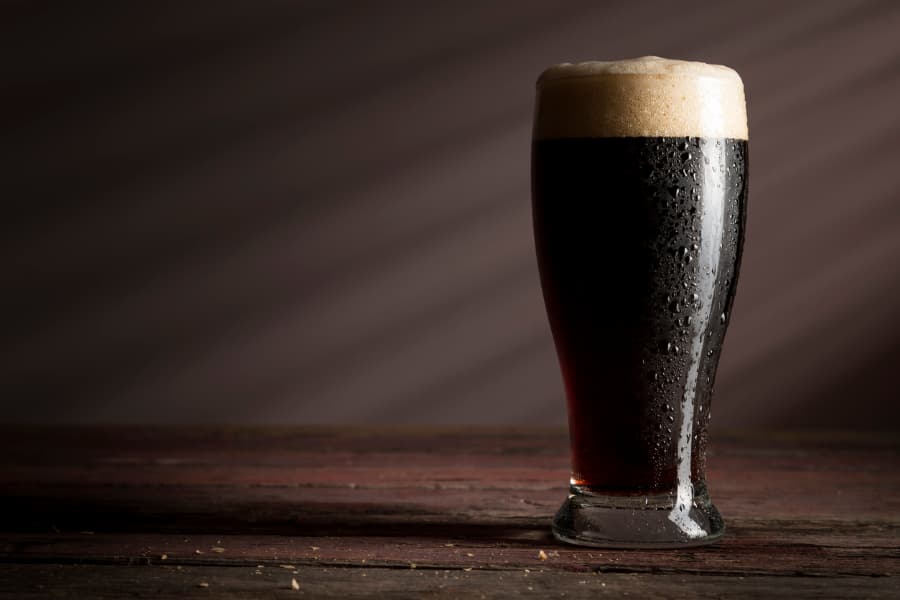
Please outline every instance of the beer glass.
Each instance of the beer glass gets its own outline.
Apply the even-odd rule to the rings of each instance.
[[[709,497],[705,480],[705,452],[713,383],[738,279],[747,201],[747,124],[743,85],[737,73],[724,66],[647,57],[622,61],[563,64],[547,69],[538,80],[532,155],[532,189],[535,241],[544,298],[566,390],[572,459],[570,493],[553,521],[553,534],[562,541],[583,545],[619,547],[680,547],[710,543],[724,534],[724,522]]]

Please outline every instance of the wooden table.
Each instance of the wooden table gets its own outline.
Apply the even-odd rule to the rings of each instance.
[[[559,545],[550,535],[549,522],[567,490],[567,442],[564,430],[443,428],[5,428],[1,430],[0,598],[119,598],[374,597],[504,598],[508,597],[763,598],[900,598],[900,438],[846,434],[714,435],[708,476],[713,496],[729,525],[725,540],[711,547],[670,551],[616,551]]]

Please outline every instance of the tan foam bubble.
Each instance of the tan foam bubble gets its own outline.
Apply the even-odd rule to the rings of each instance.
[[[584,137],[721,137],[748,139],[746,106],[742,81],[739,75],[727,66],[650,57],[605,62],[597,61],[574,64],[566,63],[550,67],[538,79],[534,135],[536,139]]]

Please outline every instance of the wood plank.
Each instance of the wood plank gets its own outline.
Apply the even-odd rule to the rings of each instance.
[[[514,597],[533,598],[619,598],[626,597],[660,599],[711,598],[759,599],[785,597],[804,599],[869,599],[896,598],[900,587],[894,578],[850,577],[838,580],[812,577],[791,578],[772,576],[753,576],[739,577],[716,575],[695,576],[639,573],[571,573],[556,571],[434,569],[407,565],[401,568],[348,568],[298,566],[295,570],[270,567],[183,566],[179,565],[122,568],[105,565],[8,565],[0,565],[0,598],[21,599],[48,597],[114,599],[125,597],[157,599],[161,597],[196,598],[366,598],[418,599],[424,596],[435,598],[480,598],[488,600]],[[291,579],[297,580],[298,590],[291,589]]]
[[[301,569],[335,569],[345,577],[374,568],[379,574],[404,572],[411,561],[428,570],[542,571],[566,576],[592,573],[689,578],[757,577],[760,595],[778,578],[788,590],[812,577],[844,582],[865,576],[895,582],[900,574],[900,442],[896,436],[847,434],[729,434],[714,439],[709,458],[710,488],[729,525],[725,540],[715,546],[675,551],[612,551],[562,546],[550,537],[549,522],[565,493],[568,457],[564,430],[364,428],[222,428],[94,428],[84,429],[24,428],[0,437],[0,561],[3,569],[64,567],[76,589],[94,572],[69,570],[83,564],[112,569],[126,567],[201,569],[242,569],[290,563]]]
[[[900,576],[900,552],[896,544],[900,528],[867,527],[862,530],[825,523],[790,524],[776,523],[739,523],[732,534],[715,546],[674,551],[622,551],[564,546],[552,540],[546,521],[515,528],[510,523],[504,531],[496,526],[477,531],[471,526],[422,526],[413,522],[387,536],[384,531],[361,531],[353,535],[302,535],[154,534],[7,534],[0,538],[0,561],[117,564],[160,564],[163,554],[170,564],[195,565],[249,565],[285,562],[310,566],[401,566],[410,562],[434,568],[520,568],[574,571],[753,574],[820,576]]]

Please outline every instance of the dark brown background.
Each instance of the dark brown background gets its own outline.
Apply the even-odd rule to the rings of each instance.
[[[531,232],[528,168],[533,81],[542,68],[555,62],[652,54],[727,63],[742,72],[751,101],[752,198],[744,267],[717,388],[716,427],[801,426],[900,428],[897,385],[900,343],[900,3],[892,0],[797,2],[290,2],[4,3],[0,28],[2,53],[3,307],[0,387],[2,421],[563,423],[562,388],[538,287]]]

